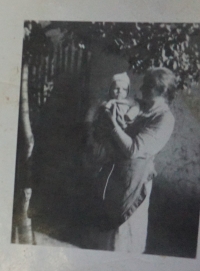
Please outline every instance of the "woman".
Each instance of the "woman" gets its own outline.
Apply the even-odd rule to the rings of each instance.
[[[137,212],[138,214],[141,210],[147,218],[148,208],[148,199],[151,189],[151,180],[153,175],[154,169],[153,161],[156,154],[160,152],[169,140],[174,128],[174,118],[170,110],[169,105],[175,96],[176,84],[175,76],[169,69],[163,68],[153,68],[148,70],[144,77],[141,89],[142,95],[142,99],[138,101],[140,108],[140,112],[136,119],[124,129],[121,128],[116,119],[116,106],[113,106],[112,111],[105,109],[105,121],[107,121],[109,134],[109,139],[113,145],[114,155],[108,160],[103,161],[96,167],[93,173],[90,177],[93,181],[94,187],[90,187],[92,201],[89,205],[89,219],[94,228],[99,228],[99,232],[95,231],[96,249],[116,249],[116,246],[110,241],[106,243],[109,247],[103,247],[102,242],[99,248],[97,239],[102,240],[103,237],[105,240],[110,240],[109,236],[113,235],[117,230],[126,225],[125,221],[131,217],[132,220],[137,219],[138,215],[132,215],[137,209],[141,205]],[[142,240],[143,244],[134,244],[141,247],[143,252],[145,245],[147,232],[142,232]],[[141,228],[147,229],[147,225],[148,219],[142,222]],[[147,203],[143,202],[146,198]],[[118,94],[120,97],[120,88]]]

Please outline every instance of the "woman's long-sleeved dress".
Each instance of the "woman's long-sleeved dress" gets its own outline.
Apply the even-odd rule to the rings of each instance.
[[[119,234],[115,243],[108,242],[109,239],[106,234],[113,230],[116,232],[125,229],[128,222],[130,230],[136,220],[141,220],[136,222],[137,228],[141,223],[141,228],[145,232],[138,234],[135,232],[136,237],[140,236],[143,238],[136,238],[137,242],[134,247],[141,247],[141,253],[145,246],[147,225],[148,202],[151,186],[149,182],[153,167],[153,160],[156,154],[160,152],[169,140],[174,128],[174,118],[168,106],[163,98],[159,97],[154,100],[153,106],[143,101],[141,103],[142,112],[132,124],[127,127],[125,132],[119,125],[112,131],[108,139],[113,146],[114,152],[110,159],[104,159],[99,163],[95,169],[96,173],[92,174],[95,190],[94,188],[93,200],[89,212],[94,215],[92,221],[94,228],[99,228],[99,240],[101,240],[99,249],[109,249],[108,244],[109,243],[110,250],[125,250],[120,248],[124,240],[120,241]],[[105,237],[105,248],[103,248],[102,242],[103,236]],[[98,235],[96,232],[95,236],[96,240]],[[138,244],[142,241],[145,244]],[[138,232],[141,230],[138,227]]]

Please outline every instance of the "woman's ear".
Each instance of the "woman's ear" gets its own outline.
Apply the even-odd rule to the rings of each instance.
[[[168,90],[168,100],[170,104],[178,95],[178,90],[172,89],[173,90]]]
[[[163,88],[162,85],[161,87],[157,87],[157,88],[154,87],[153,91],[154,95],[155,96],[153,97],[158,96],[165,98],[168,98],[168,88],[166,87]]]

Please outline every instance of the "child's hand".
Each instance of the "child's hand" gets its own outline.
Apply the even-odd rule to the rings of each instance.
[[[114,99],[112,99],[108,101],[104,106],[106,109],[111,109],[116,102],[116,100]]]

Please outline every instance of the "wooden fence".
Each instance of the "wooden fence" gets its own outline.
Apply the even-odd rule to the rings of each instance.
[[[62,74],[66,74],[66,75],[77,90],[79,90],[79,99],[78,101],[79,105],[77,114],[80,116],[82,115],[85,109],[88,99],[88,91],[89,83],[90,67],[91,51],[83,48],[76,47],[73,43],[65,47],[62,42],[58,44],[53,46],[49,51],[47,56],[39,55],[32,56],[30,60],[29,69],[29,96],[30,110],[32,115],[39,113],[41,109],[45,104],[50,97],[53,91],[57,91],[54,88],[54,83],[57,78]]]

